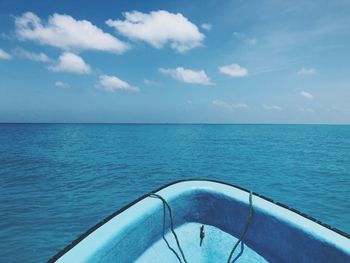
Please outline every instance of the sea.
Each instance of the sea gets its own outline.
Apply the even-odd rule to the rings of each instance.
[[[0,124],[0,262],[45,262],[85,231],[109,215],[139,197],[165,184],[182,179],[200,178],[217,180],[241,186],[285,204],[345,232],[350,233],[350,125],[267,125],[151,124]]]

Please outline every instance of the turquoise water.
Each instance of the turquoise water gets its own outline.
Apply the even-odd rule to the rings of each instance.
[[[350,232],[350,156],[350,126],[296,125],[124,125],[35,124],[0,124],[0,262],[44,262],[87,229],[111,213],[140,196],[164,184],[175,180],[189,178],[210,178],[242,186],[286,204],[344,231]]]

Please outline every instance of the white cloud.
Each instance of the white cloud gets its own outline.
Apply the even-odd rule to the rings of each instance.
[[[56,81],[55,84],[55,86],[61,88],[65,89],[70,88],[70,85],[67,83],[60,81]]]
[[[67,72],[79,74],[88,74],[92,71],[89,65],[85,63],[85,62],[82,58],[75,54],[68,52],[64,52],[59,58],[59,60],[57,64],[49,67],[50,70],[57,72]]]
[[[300,75],[312,75],[316,73],[316,70],[313,68],[304,68],[304,67],[300,69],[297,74]]]
[[[255,45],[257,43],[257,39],[255,38],[249,37],[245,34],[244,33],[234,32],[233,35],[235,37],[238,39],[239,39],[249,44],[250,45]]]
[[[302,97],[309,99],[313,99],[313,95],[310,93],[305,91],[301,91],[300,94]]]
[[[299,108],[299,111],[304,112],[312,113],[315,111],[311,108]]]
[[[201,28],[203,28],[205,30],[210,31],[212,29],[212,25],[209,23],[203,23],[202,25],[201,23]]]
[[[248,75],[248,71],[246,68],[242,67],[238,64],[230,64],[232,65],[228,65],[220,67],[219,70],[221,73],[229,75],[233,77],[243,77]]]
[[[121,41],[110,34],[104,32],[87,20],[75,20],[72,16],[57,14],[56,13],[49,17],[47,23],[43,23],[37,15],[31,12],[27,12],[16,18],[15,22],[16,26],[16,35],[22,40],[30,40],[60,48],[67,51],[78,50],[97,50],[118,53],[123,53],[129,48],[127,44]]]
[[[7,60],[12,58],[10,54],[7,53],[7,52],[0,48],[0,59],[7,59]]]
[[[17,48],[13,50],[13,54],[18,57],[21,58],[27,59],[40,62],[46,62],[50,61],[50,60],[47,55],[41,52],[40,53],[36,53],[25,50],[21,48]]]
[[[212,85],[213,84],[210,79],[207,75],[204,70],[196,71],[189,69],[185,69],[182,67],[178,67],[174,69],[169,69],[159,68],[159,72],[165,75],[168,75],[177,80],[182,82],[194,84],[208,85]]]
[[[135,87],[124,81],[115,76],[114,76],[103,75],[99,77],[99,84],[101,88],[109,92],[114,92],[117,90],[123,90],[135,92],[139,91],[139,87]]]
[[[204,35],[199,31],[197,26],[189,21],[189,20],[180,13],[175,14],[162,10],[145,13],[136,11],[124,13],[125,20],[107,20],[106,24],[116,29],[121,34],[133,40],[137,40],[144,41],[156,48],[161,48],[169,42],[172,48],[181,53],[201,45],[204,39]]]
[[[282,111],[283,109],[283,108],[277,105],[263,105],[263,108],[267,110],[271,110]]]
[[[249,107],[248,105],[244,103],[232,104],[229,103],[221,100],[213,100],[212,103],[214,106],[230,110],[239,109],[248,109]]]

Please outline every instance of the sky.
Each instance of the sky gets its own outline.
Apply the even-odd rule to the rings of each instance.
[[[346,0],[328,1],[232,0],[124,1],[65,1],[36,1],[0,0],[0,122],[20,122],[185,123],[301,123],[350,124],[350,2]]]

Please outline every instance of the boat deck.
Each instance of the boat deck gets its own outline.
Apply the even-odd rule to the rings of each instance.
[[[233,245],[237,242],[237,238],[213,226],[205,225],[205,236],[200,247],[200,235],[199,237],[201,223],[186,223],[175,229],[185,256],[188,262],[227,262],[228,257]],[[177,247],[175,239],[170,230],[165,236],[166,240],[161,239],[156,242],[143,253],[136,261],[138,263],[147,263],[151,262],[156,263],[177,263],[182,262],[177,257],[178,254],[181,258],[181,254]],[[258,262],[256,263],[269,262],[260,255],[243,243],[240,244],[233,255],[232,262],[238,262],[242,263],[249,262]],[[177,255],[171,250],[172,248],[176,251]],[[170,247],[169,249],[167,241]]]
[[[349,237],[315,221],[287,208],[255,194],[251,195],[246,190],[226,184],[215,182],[194,180],[175,183],[155,191],[159,198],[148,194],[117,212],[90,230],[53,258],[50,262],[60,262],[64,263],[77,262],[91,263],[130,262],[198,262],[227,262],[231,251],[237,240],[242,234],[246,228],[247,222],[251,222],[242,243],[236,249],[231,262],[313,262],[318,263],[325,262],[350,262],[350,246]],[[171,218],[173,218],[174,229],[186,259],[182,259],[173,235],[169,231],[171,227]],[[203,223],[205,227],[205,235],[202,246],[200,246],[200,227]],[[172,208],[164,213],[164,201]],[[248,219],[252,207],[253,215],[252,220]],[[169,248],[165,241],[169,242]]]

